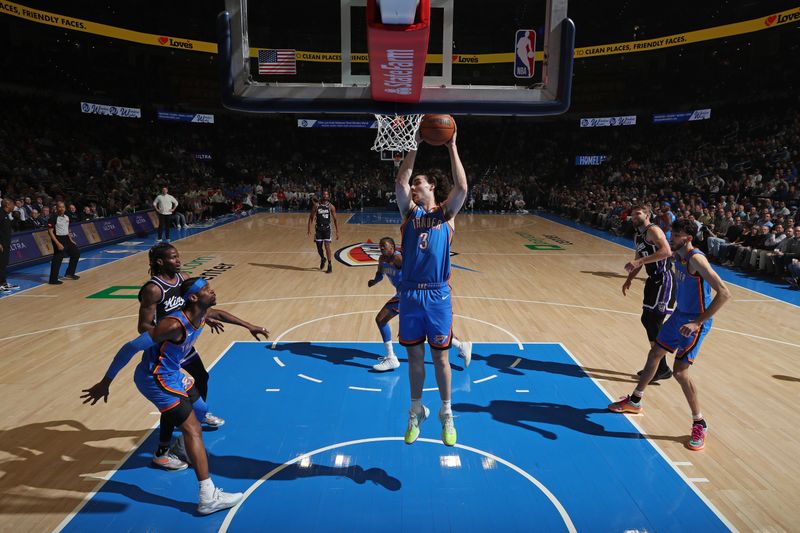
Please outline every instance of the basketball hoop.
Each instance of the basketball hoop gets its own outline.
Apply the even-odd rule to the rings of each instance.
[[[375,141],[372,147],[373,151],[389,150],[403,152],[417,149],[417,143],[415,139],[415,135],[419,127],[423,115],[419,114],[405,115],[394,114],[390,115],[376,114],[375,116],[378,122],[378,130]]]

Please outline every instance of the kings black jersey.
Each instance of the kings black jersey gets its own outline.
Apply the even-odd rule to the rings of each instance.
[[[320,203],[316,205],[316,232],[330,232],[331,224],[331,203]]]
[[[635,231],[635,241],[637,256],[644,257],[654,255],[658,249],[655,243],[651,243],[647,238],[647,233],[650,228],[658,225],[654,224],[650,224],[645,227],[643,232]],[[649,278],[655,275],[663,274],[668,271],[672,270],[672,259],[669,257],[665,259],[654,263],[645,264],[645,270]]]
[[[156,314],[153,324],[155,324],[164,317],[178,310],[182,307],[184,300],[181,296],[180,285],[186,278],[182,273],[178,273],[176,283],[170,284],[157,276],[153,276],[149,281],[144,284],[140,290],[138,298],[141,302],[143,288],[151,283],[156,285],[161,291],[161,297],[156,307]]]

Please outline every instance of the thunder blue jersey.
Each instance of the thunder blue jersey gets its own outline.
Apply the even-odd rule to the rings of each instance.
[[[379,266],[381,271],[389,280],[394,287],[399,290],[400,288],[402,273],[401,269],[398,269],[393,263],[389,263],[379,260]],[[400,255],[399,252],[395,252],[394,255],[395,257]]]
[[[422,207],[414,205],[406,220],[401,227],[403,260],[402,281],[406,283],[445,283],[449,281],[450,275],[450,244],[453,234],[452,228],[445,219],[441,206],[437,205],[431,211],[426,213]]]
[[[710,285],[698,274],[693,274],[689,273],[689,260],[692,255],[698,254],[703,255],[701,251],[693,249],[685,259],[677,257],[675,275],[677,282],[677,310],[683,313],[697,316],[704,312],[710,304],[712,299]]]
[[[181,309],[168,315],[161,320],[174,319],[179,319],[185,331],[183,343],[177,344],[166,341],[157,346],[153,346],[143,352],[141,364],[152,374],[161,378],[180,374],[181,363],[191,351],[204,326],[205,322],[198,328],[194,327]]]

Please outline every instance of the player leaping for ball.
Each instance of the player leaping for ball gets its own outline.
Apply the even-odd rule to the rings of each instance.
[[[454,185],[449,194],[444,197],[449,181],[442,175],[437,176],[432,172],[412,176],[416,153],[414,149],[407,153],[396,175],[396,192],[397,204],[403,218],[401,227],[403,256],[400,292],[400,343],[408,349],[411,404],[405,442],[410,444],[416,441],[420,432],[420,424],[429,416],[429,409],[422,404],[422,390],[425,377],[424,356],[424,343],[426,339],[430,345],[441,402],[439,416],[442,426],[442,440],[445,445],[453,446],[457,439],[451,406],[451,371],[447,355],[452,336],[452,310],[450,286],[450,245],[454,230],[454,218],[464,204],[468,190],[466,174],[458,154],[455,134],[446,144],[450,159]]]
[[[399,314],[399,293],[395,295],[387,301],[375,317],[376,322],[386,349],[386,356],[379,359],[379,363],[373,366],[374,370],[381,372],[397,369],[400,363],[393,351],[391,328],[388,323]],[[402,255],[396,248],[395,241],[390,237],[383,237],[379,244],[381,252],[375,277],[368,281],[368,286],[372,287],[387,277],[392,285],[399,290],[401,283]],[[471,361],[471,351],[472,343],[467,341],[461,341],[453,334],[452,345],[459,350],[459,357],[464,359],[464,366],[468,367]]]

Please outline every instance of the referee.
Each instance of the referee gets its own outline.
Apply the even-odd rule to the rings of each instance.
[[[60,201],[56,203],[55,213],[50,218],[48,222],[48,230],[54,249],[50,275],[49,284],[57,285],[64,283],[59,278],[60,265],[66,253],[71,258],[64,278],[72,280],[76,280],[80,278],[75,274],[78,264],[80,253],[76,245],[69,234],[69,227],[70,219],[65,213],[66,210],[64,202]]]
[[[9,292],[13,289],[19,288],[19,286],[13,285],[7,282],[6,272],[9,261],[12,229],[11,213],[15,206],[14,202],[9,198],[5,198],[0,205],[0,292]]]

